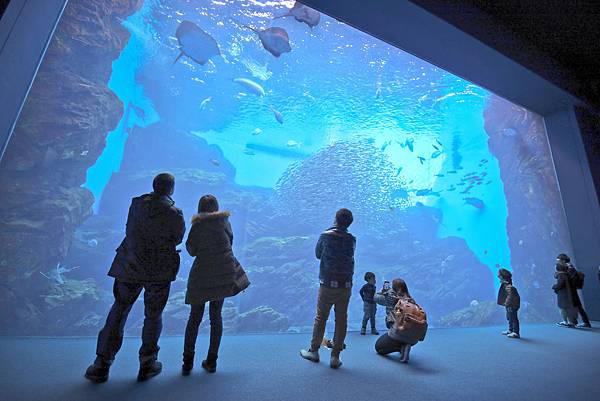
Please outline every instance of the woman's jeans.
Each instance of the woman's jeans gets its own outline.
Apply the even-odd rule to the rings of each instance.
[[[221,313],[224,302],[222,298],[221,300],[211,301],[209,303],[210,333],[210,343],[207,357],[207,361],[211,362],[216,361],[223,331],[222,317]],[[205,303],[192,305],[189,319],[186,327],[184,345],[184,354],[183,352],[184,361],[193,362],[195,351],[195,346],[199,328],[202,321],[205,309]]]

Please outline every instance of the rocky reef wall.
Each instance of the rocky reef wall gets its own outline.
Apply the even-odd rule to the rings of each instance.
[[[66,321],[56,318],[62,308],[71,308],[86,297],[97,298],[102,294],[88,283],[75,281],[59,286],[61,268],[55,266],[68,252],[75,229],[91,214],[93,195],[81,186],[85,181],[87,169],[94,164],[104,148],[106,136],[117,124],[123,112],[123,104],[107,86],[112,70],[112,62],[117,58],[129,39],[129,33],[119,22],[140,8],[144,0],[70,0],[52,39],[23,109],[0,167],[0,243],[0,267],[3,277],[0,287],[0,334],[50,334],[67,324],[74,325],[87,323]]]

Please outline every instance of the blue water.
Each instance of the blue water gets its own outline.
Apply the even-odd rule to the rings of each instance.
[[[114,172],[118,172],[122,161],[124,148],[130,131],[136,127],[143,127],[159,120],[159,116],[154,109],[152,101],[145,96],[143,87],[136,82],[136,74],[151,54],[149,49],[153,32],[150,25],[145,24],[145,19],[156,4],[148,0],[137,13],[129,17],[123,24],[129,31],[131,36],[127,45],[112,65],[112,72],[108,86],[118,97],[124,105],[124,113],[116,129],[108,134],[104,151],[93,166],[88,170],[86,182],[83,186],[93,193],[95,200],[93,207],[97,214],[103,191]]]
[[[290,2],[220,1],[193,3],[181,1],[146,1],[143,9],[123,22],[132,35],[128,45],[114,63],[109,86],[125,104],[125,111],[117,129],[109,134],[105,151],[88,173],[86,185],[95,195],[95,211],[111,175],[119,170],[128,134],[133,127],[143,127],[160,120],[168,122],[220,148],[224,159],[235,167],[235,181],[239,186],[274,188],[282,175],[290,166],[305,160],[329,145],[342,141],[371,140],[385,153],[404,185],[393,192],[403,200],[401,207],[406,208],[421,203],[441,210],[442,218],[438,231],[438,238],[456,237],[464,239],[472,253],[495,274],[498,266],[510,268],[510,251],[506,232],[507,206],[497,160],[490,153],[483,125],[483,112],[489,93],[395,48],[326,16],[318,27],[312,29],[289,18],[271,22],[270,18],[284,13]],[[178,52],[174,31],[183,19],[191,19],[217,40],[223,55],[202,66],[185,57],[173,65]],[[289,32],[293,51],[276,59],[263,49],[255,34],[232,23],[232,18],[255,27],[282,26]],[[260,84],[267,93],[264,97],[248,94],[233,78],[248,78]],[[485,179],[465,194],[459,184],[463,175],[470,172],[486,174]],[[277,122],[270,107],[282,112],[284,124]],[[478,208],[465,198],[471,198],[485,206]]]

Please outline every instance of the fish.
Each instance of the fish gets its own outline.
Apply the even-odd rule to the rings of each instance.
[[[276,120],[281,124],[283,124],[283,118],[282,113],[277,110],[272,106],[270,106],[270,109],[273,113]]]
[[[98,246],[98,242],[97,239],[91,239],[87,241],[87,245],[92,248],[96,248],[94,247]]]
[[[79,268],[79,266],[71,267],[73,268],[67,268],[63,267],[60,263],[58,263],[55,269],[50,271],[46,273],[41,272],[39,273],[49,280],[53,280],[55,281],[59,284],[63,284],[66,282],[65,281],[62,275],[66,273],[68,273]]]
[[[438,151],[440,150],[438,146],[432,144],[432,147]]]
[[[381,88],[377,88],[375,94],[375,96],[377,99],[380,98],[381,94]]]
[[[431,158],[432,159],[434,159],[438,157],[442,154],[442,152],[438,150],[438,151],[432,153]]]
[[[219,165],[220,167],[220,162],[218,160],[214,159],[210,159],[209,162],[218,167]]]
[[[466,197],[468,198],[464,198],[465,203],[469,204],[475,207],[476,208],[481,210],[485,208],[485,204],[484,203],[481,199],[472,197]]]
[[[263,131],[259,128],[257,128],[253,130],[252,135],[256,136],[261,134],[262,132]]]
[[[294,17],[296,21],[307,24],[311,28],[312,28],[318,25],[320,21],[320,13],[317,11],[297,1],[296,0],[293,7],[286,14],[279,16],[275,17],[274,19],[287,17],[292,16]]]
[[[292,140],[288,140],[286,143],[286,147],[299,147],[301,144],[299,142]]]
[[[407,139],[405,143],[409,150],[412,152],[414,151],[414,139]]]
[[[174,61],[173,65],[184,55],[201,65],[205,65],[211,57],[220,56],[221,54],[218,44],[214,38],[204,31],[196,24],[187,20],[183,20],[177,28],[175,35],[178,41],[180,53]]]
[[[424,164],[424,162],[426,159],[424,157],[418,156],[418,158],[421,164]]]
[[[447,171],[447,174],[454,174],[458,173],[454,170],[450,170],[452,171]]]
[[[291,47],[289,41],[289,36],[286,30],[280,27],[271,27],[264,30],[258,30],[244,24],[240,24],[243,26],[257,34],[262,44],[263,48],[273,55],[273,56],[278,58],[284,53],[291,52]]]
[[[433,192],[432,191],[431,189],[423,189],[416,191],[416,196],[424,196],[429,195]]]
[[[400,167],[397,169],[396,176],[400,175],[401,172],[403,168],[404,167]]]
[[[390,145],[392,141],[388,141],[386,142],[382,145],[381,150],[382,152],[386,150],[386,148]]]
[[[203,110],[206,106],[212,99],[211,95],[202,101],[200,105],[200,110]]]
[[[233,82],[237,83],[245,89],[248,93],[256,95],[260,97],[265,96],[265,92],[262,86],[255,82],[249,79],[243,78],[235,78],[234,77]]]
[[[303,159],[309,156],[309,153],[303,152],[298,148],[294,148],[290,147],[286,148],[276,147],[267,145],[252,143],[247,143],[245,148],[250,149],[267,154],[275,155],[281,157],[291,159]]]
[[[249,155],[255,155],[255,152],[251,150],[246,148],[244,151],[244,154]]]
[[[436,139],[436,142],[441,146],[443,146],[441,142],[440,143],[439,139]]]
[[[436,174],[433,176],[441,178],[445,177],[445,175],[443,174]]]

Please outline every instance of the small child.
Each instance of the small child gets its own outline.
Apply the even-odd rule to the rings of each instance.
[[[364,313],[360,334],[365,336],[367,323],[370,319],[371,325],[371,334],[376,335],[380,335],[376,328],[375,321],[376,309],[377,305],[374,300],[374,296],[376,292],[376,285],[375,287],[376,280],[374,272],[366,272],[364,278],[367,283],[360,289],[360,295],[364,304]]]
[[[506,307],[506,314],[509,326],[507,331],[504,331],[500,334],[505,335],[509,338],[520,338],[519,322],[517,314],[520,307],[520,297],[517,290],[513,285],[512,280],[512,273],[506,269],[502,268],[498,272],[498,277],[501,283],[498,294],[498,299],[497,303],[502,306]]]

